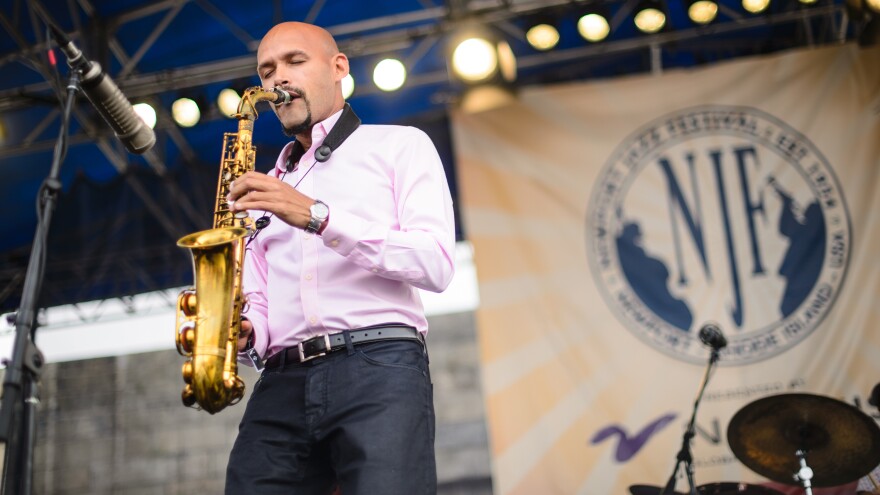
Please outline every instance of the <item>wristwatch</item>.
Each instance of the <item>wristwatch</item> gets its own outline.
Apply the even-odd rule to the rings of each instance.
[[[311,217],[308,223],[304,229],[307,232],[314,234],[318,233],[322,225],[329,217],[329,207],[323,201],[317,200],[310,207],[310,211]]]

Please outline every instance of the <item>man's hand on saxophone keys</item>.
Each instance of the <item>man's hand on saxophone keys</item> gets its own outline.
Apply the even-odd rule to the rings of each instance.
[[[250,340],[252,337],[253,328],[253,324],[248,320],[242,317],[241,323],[241,327],[238,338],[238,351],[243,352],[247,349],[252,346],[252,342]]]
[[[290,185],[274,177],[258,172],[247,172],[233,182],[230,187],[227,197],[232,211],[258,210],[273,214],[286,223],[297,228],[304,229],[308,224],[311,217],[310,208],[316,201],[301,193]]]

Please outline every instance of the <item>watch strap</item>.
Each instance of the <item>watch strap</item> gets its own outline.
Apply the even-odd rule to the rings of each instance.
[[[319,200],[315,200],[315,203],[310,208],[310,219],[304,229],[307,232],[314,234],[319,234],[325,221],[329,218],[329,209],[325,203]],[[325,212],[323,216],[316,215],[315,212],[317,206],[323,207]]]
[[[307,233],[317,234],[323,222],[323,220],[315,217],[311,217],[308,223],[304,229]]]

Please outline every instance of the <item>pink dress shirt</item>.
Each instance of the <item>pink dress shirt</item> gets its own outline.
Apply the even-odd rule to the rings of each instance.
[[[330,208],[329,221],[321,236],[311,235],[274,217],[248,247],[244,264],[243,291],[249,301],[244,315],[253,323],[255,349],[263,359],[313,336],[385,323],[405,323],[426,334],[428,327],[417,288],[441,293],[450,283],[454,270],[454,223],[452,202],[441,161],[429,137],[417,128],[385,125],[361,125],[332,154],[328,162],[317,162],[313,154],[341,116],[341,111],[313,127],[312,144],[293,171],[282,179],[309,197],[325,202]],[[272,173],[281,178],[293,141],[282,150]],[[256,219],[266,214],[260,210],[248,213]]]

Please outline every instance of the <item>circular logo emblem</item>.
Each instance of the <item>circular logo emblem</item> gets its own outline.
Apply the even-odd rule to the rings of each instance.
[[[851,244],[850,222],[841,189],[830,165],[810,140],[775,117],[748,107],[702,106],[683,110],[653,121],[627,138],[607,161],[590,198],[587,223],[588,256],[597,285],[623,324],[641,340],[669,355],[689,362],[704,363],[709,350],[698,339],[699,328],[710,321],[723,328],[728,344],[722,351],[720,364],[737,365],[764,360],[794,346],[814,330],[831,308],[846,274]]]

